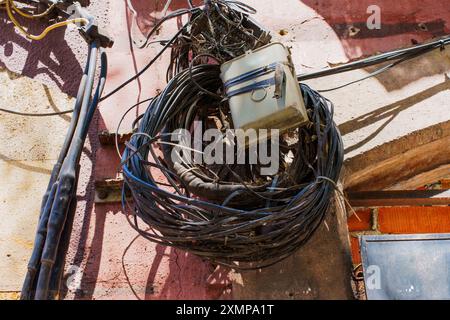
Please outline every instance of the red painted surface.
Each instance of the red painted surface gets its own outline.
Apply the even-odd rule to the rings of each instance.
[[[148,300],[161,299],[216,299],[225,297],[229,294],[230,284],[228,277],[228,271],[215,267],[188,253],[154,244],[136,235],[130,228],[122,211],[115,205],[108,205],[103,204],[94,206],[90,218],[90,225],[96,226],[89,230],[88,240],[79,252],[83,254],[81,264],[85,263],[80,290],[67,296],[77,299],[144,299]]]
[[[357,236],[353,236],[351,237],[350,238],[351,250],[352,258],[352,262],[356,265],[361,263],[361,259],[360,246],[359,239]]]
[[[331,1],[323,0],[300,0],[316,11],[333,29],[339,37],[349,58],[354,59],[380,52],[384,52],[402,47],[407,47],[416,42],[422,42],[431,38],[443,36],[450,33],[450,7],[447,0],[400,0],[396,1],[386,0],[362,0],[358,1],[338,0]],[[366,11],[370,5],[377,5],[381,10],[381,19],[382,25],[380,30],[368,30],[366,23],[368,18],[371,14]],[[353,26],[361,30],[352,37],[349,32],[349,26]]]
[[[341,42],[348,59],[354,59],[379,52],[412,45],[412,39],[419,42],[447,33],[450,20],[450,8],[444,7],[444,1],[433,1],[433,6],[429,0],[427,6],[418,6],[423,1],[411,1],[393,4],[389,1],[315,1],[304,0],[303,3],[309,6],[317,12],[333,30]],[[137,101],[153,95],[156,90],[165,87],[164,77],[167,55],[136,83],[112,99],[102,107],[102,116],[100,128],[115,131],[113,123],[117,123],[117,110],[123,110],[135,101],[130,101],[130,97],[135,97],[138,91]],[[126,64],[113,64],[112,78],[109,82],[107,90],[114,87],[132,75],[135,71],[140,69],[158,49],[150,49],[143,52],[136,49],[131,50],[128,42],[124,42],[118,45],[125,51],[129,50],[127,58],[134,57],[134,69]],[[146,1],[133,1],[133,5],[137,13],[137,23],[140,30],[144,33],[149,30],[154,23],[154,18],[158,16],[153,5]],[[261,20],[269,29],[277,30],[280,26],[280,22],[273,10],[273,2],[252,1],[252,5],[258,9]],[[381,31],[367,31],[365,25],[368,15],[365,11],[370,4],[378,4],[382,9],[382,15],[383,27]],[[112,175],[116,172],[111,168],[116,168],[117,161],[105,156],[107,154],[114,156],[112,150],[107,151],[103,150],[97,157],[97,176],[106,177],[109,169]],[[371,229],[371,209],[359,211],[360,222],[354,215],[349,223],[351,231],[365,231]],[[360,263],[359,243],[357,238],[351,237],[353,263]],[[362,30],[354,37],[350,37],[347,31],[350,25],[358,27]],[[192,288],[192,296],[196,296],[208,284],[200,281],[200,285]],[[124,129],[134,117],[145,109],[145,104],[124,123]],[[163,28],[161,37],[175,30],[175,25]],[[430,27],[428,31],[419,30],[417,26],[422,22],[426,22]],[[173,9],[183,7],[183,1],[175,1]],[[222,284],[215,287],[220,291],[226,290],[227,286]],[[198,263],[194,257],[187,258],[192,263]],[[297,41],[301,43],[304,36],[301,33]],[[293,22],[292,18],[285,20],[286,24]],[[128,27],[132,18],[128,13]],[[318,40],[325,35],[317,34]],[[200,263],[199,270],[205,270]],[[159,298],[168,297],[162,293]],[[198,275],[192,274],[194,280]],[[113,59],[123,59],[117,56]],[[176,289],[176,280],[173,284]]]

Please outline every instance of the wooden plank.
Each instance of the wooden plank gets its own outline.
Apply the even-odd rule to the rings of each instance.
[[[398,190],[393,190],[391,191],[378,191],[356,192],[351,192],[347,193],[347,196],[351,205],[355,207],[374,207],[397,206],[413,206],[436,205],[450,205],[450,190],[408,190],[404,191]]]

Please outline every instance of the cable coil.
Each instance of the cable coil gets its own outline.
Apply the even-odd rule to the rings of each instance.
[[[172,163],[170,155],[175,146],[166,139],[173,130],[181,126],[190,129],[195,118],[205,122],[208,116],[216,114],[228,114],[227,103],[205,92],[221,93],[222,85],[219,77],[220,69],[217,65],[201,64],[180,72],[168,84],[165,90],[151,102],[144,115],[136,120],[136,129],[122,156],[123,170],[125,181],[123,200],[133,212],[128,221],[142,236],[157,243],[182,249],[219,264],[237,269],[255,269],[269,266],[291,255],[295,250],[308,241],[314,232],[323,221],[330,207],[343,162],[343,146],[341,136],[333,120],[333,104],[303,83],[301,88],[311,121],[310,125],[295,130],[298,140],[291,150],[294,154],[293,162],[262,183],[253,182],[226,165],[220,169],[228,172],[227,180],[213,174],[218,171],[191,163],[178,162]],[[150,227],[150,231],[142,231],[138,217]],[[130,191],[134,201],[133,208],[125,196]],[[189,150],[182,143],[174,145]],[[199,85],[204,91],[198,90]]]

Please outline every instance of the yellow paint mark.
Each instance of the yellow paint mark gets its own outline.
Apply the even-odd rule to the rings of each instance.
[[[0,300],[20,300],[20,292],[0,292]]]

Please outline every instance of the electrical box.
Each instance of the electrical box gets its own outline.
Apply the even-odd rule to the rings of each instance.
[[[292,61],[290,51],[282,43],[271,43],[227,62],[221,66],[221,76],[229,102],[233,122],[235,129],[278,129],[282,132],[300,126],[308,121],[306,110]]]

